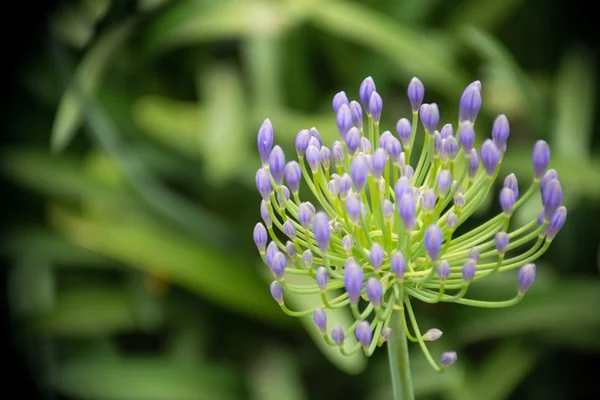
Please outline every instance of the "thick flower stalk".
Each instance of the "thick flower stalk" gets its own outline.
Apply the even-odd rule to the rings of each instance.
[[[283,150],[274,144],[273,128],[269,119],[264,122],[258,133],[257,142],[262,164],[256,175],[256,186],[263,199],[260,208],[263,221],[255,226],[254,240],[263,259],[275,278],[271,286],[271,293],[284,312],[292,316],[312,315],[326,342],[347,356],[361,350],[368,356],[391,337],[393,331],[418,344],[434,369],[441,371],[455,363],[457,356],[452,350],[441,354],[437,363],[428,350],[426,342],[438,339],[443,333],[435,328],[424,331],[419,327],[411,303],[414,299],[428,303],[448,302],[479,307],[508,307],[520,302],[534,280],[536,271],[533,262],[545,252],[565,222],[567,209],[562,205],[563,191],[556,172],[548,168],[551,150],[543,140],[534,144],[532,155],[534,177],[527,190],[521,192],[515,174],[506,176],[498,196],[499,213],[488,221],[468,231],[461,231],[461,227],[494,190],[510,131],[508,119],[503,114],[495,118],[490,135],[476,150],[476,119],[481,106],[481,84],[478,80],[467,87],[460,100],[457,125],[446,124],[440,127],[440,114],[436,103],[423,104],[424,86],[417,78],[412,78],[407,91],[412,110],[412,120],[401,118],[393,131],[379,132],[383,103],[370,76],[359,87],[359,101],[349,101],[344,91],[334,95],[333,104],[340,139],[327,148],[316,128],[300,131],[294,140],[298,161],[287,161]],[[471,284],[499,273],[513,273],[517,275],[516,296],[505,301],[491,302],[470,299],[467,292]],[[511,225],[511,217],[538,190],[542,191],[539,218],[517,228]],[[322,306],[307,310],[290,310],[285,303],[285,292],[321,295]],[[348,327],[327,325],[327,310],[349,307],[356,321]],[[286,281],[286,275],[305,275],[314,278],[311,285],[294,285]],[[300,198],[300,184],[317,201],[316,205]],[[413,151],[419,135],[424,142],[419,155]],[[352,336],[357,344],[348,345]]]

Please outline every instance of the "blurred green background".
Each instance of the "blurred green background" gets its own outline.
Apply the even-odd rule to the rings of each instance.
[[[390,399],[391,391],[386,352],[381,349],[368,361],[360,357],[346,359],[322,344],[310,321],[285,317],[268,293],[269,278],[250,237],[261,201],[252,181],[259,161],[255,148],[255,133],[266,116],[274,122],[277,142],[291,152],[296,131],[316,125],[329,145],[337,135],[330,99],[341,89],[353,99],[363,78],[372,75],[384,100],[383,125],[390,130],[397,119],[410,114],[405,87],[415,74],[426,86],[426,101],[439,103],[443,121],[453,121],[462,89],[472,80],[482,80],[484,105],[478,139],[482,141],[497,114],[505,113],[513,125],[503,173],[515,172],[522,183],[531,180],[530,149],[537,137],[547,140],[553,148],[551,167],[557,169],[565,188],[569,219],[548,253],[538,263],[538,279],[523,303],[512,309],[482,310],[453,305],[416,306],[421,326],[443,329],[443,339],[430,346],[435,354],[448,347],[458,350],[459,362],[442,376],[430,369],[416,345],[410,348],[417,399],[594,399],[600,390],[595,369],[600,361],[600,281],[597,274],[600,261],[600,159],[598,121],[598,52],[594,40],[593,14],[582,1],[502,0],[386,0],[354,1],[310,0],[262,1],[77,0],[57,2],[25,28],[32,40],[20,47],[7,90],[0,169],[4,180],[1,239],[7,330],[3,342],[15,357],[3,359],[14,375],[27,374],[43,399],[146,400],[229,399],[299,400],[304,399]],[[472,291],[497,300],[514,289],[514,275],[475,285]],[[478,222],[499,211],[492,193],[489,204],[475,217]],[[538,212],[536,199],[516,217],[518,222],[529,220]],[[310,299],[292,298],[298,307]]]

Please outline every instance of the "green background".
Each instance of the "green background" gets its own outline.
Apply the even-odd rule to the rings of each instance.
[[[538,138],[547,140],[553,149],[551,166],[559,171],[569,218],[550,250],[538,263],[538,279],[523,302],[512,309],[484,310],[451,305],[415,305],[421,328],[438,327],[445,335],[430,347],[435,355],[447,347],[458,350],[458,363],[441,376],[431,370],[417,346],[410,346],[417,399],[596,399],[600,384],[589,364],[600,362],[600,282],[598,278],[600,230],[600,154],[598,150],[598,54],[592,39],[592,16],[574,2],[509,0],[391,0],[351,1],[315,0],[259,1],[78,0],[58,3],[32,29],[9,78],[9,100],[4,108],[4,146],[0,165],[5,187],[1,255],[6,264],[7,344],[14,349],[16,370],[28,374],[45,398],[118,400],[257,399],[390,399],[391,391],[386,352],[381,348],[368,362],[362,357],[347,359],[323,345],[310,320],[285,317],[268,293],[269,276],[250,237],[259,216],[260,197],[254,187],[254,173],[260,164],[255,145],[256,130],[267,116],[274,122],[276,140],[291,156],[296,132],[316,125],[329,145],[337,135],[330,99],[340,89],[355,99],[363,77],[373,76],[384,101],[384,131],[409,112],[405,86],[415,74],[426,84],[426,101],[439,103],[443,121],[453,121],[462,89],[474,79],[482,80],[483,107],[477,125],[490,127],[496,114],[507,113],[512,128],[502,174],[516,173],[521,183],[531,180],[530,148]],[[474,286],[473,292],[497,300],[514,290],[514,275],[507,274]],[[494,192],[473,221],[480,222],[498,211]],[[537,215],[539,198],[516,215],[518,221],[527,221]],[[490,132],[478,130],[479,144]],[[294,298],[298,307],[311,299]]]

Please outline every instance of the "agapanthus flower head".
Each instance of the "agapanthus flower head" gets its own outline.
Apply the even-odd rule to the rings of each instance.
[[[481,82],[475,81],[466,88],[459,102],[459,125],[440,124],[440,114],[436,103],[423,103],[424,89],[422,82],[415,78],[410,82],[407,92],[412,112],[409,118],[396,118],[395,134],[380,128],[386,121],[380,119],[383,102],[370,76],[361,83],[358,100],[349,100],[343,91],[336,94],[332,103],[340,139],[328,147],[315,127],[297,133],[295,144],[298,159],[287,162],[283,149],[275,144],[272,124],[267,119],[259,130],[257,141],[261,164],[256,174],[256,187],[261,196],[260,215],[263,221],[254,227],[253,238],[261,257],[274,277],[270,292],[285,313],[295,316],[311,316],[328,344],[339,347],[343,355],[350,355],[359,350],[370,355],[399,330],[389,325],[391,313],[412,313],[406,318],[424,351],[428,352],[425,342],[437,339],[442,332],[433,328],[421,336],[410,303],[416,301],[431,303],[450,302],[472,306],[495,307],[514,305],[521,301],[535,279],[535,266],[532,262],[544,253],[565,224],[568,210],[562,205],[564,192],[556,170],[547,170],[551,152],[545,141],[535,143],[531,157],[533,178],[529,189],[520,194],[517,176],[511,173],[495,185],[511,131],[505,115],[497,117],[492,127],[478,127],[477,132],[491,132],[491,138],[480,138],[481,147],[475,148],[476,138],[474,124],[481,107]],[[498,273],[513,273],[518,284],[514,298],[497,303],[468,298],[470,285]],[[522,226],[517,227],[512,215],[529,201],[537,190],[541,193],[540,216]],[[283,291],[299,294],[320,294],[323,303],[307,310],[290,310],[285,303]],[[490,192],[498,200],[497,215],[470,231],[468,220],[484,203]],[[327,332],[327,310],[346,308],[356,320],[349,326],[336,325]],[[456,352],[442,353],[437,364],[427,357],[435,369],[443,370],[456,362]],[[304,275],[309,283],[302,285],[288,283],[287,274]],[[355,336],[358,342],[354,347],[344,339]],[[419,148],[421,155],[417,159],[413,147]],[[413,146],[414,140],[422,140],[422,146]],[[308,202],[305,190],[316,203]],[[519,251],[527,251],[525,258]]]

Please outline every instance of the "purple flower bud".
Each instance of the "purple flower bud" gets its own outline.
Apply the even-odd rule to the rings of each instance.
[[[313,136],[312,135],[309,141],[308,146],[308,147],[313,146],[320,150],[321,146],[321,143],[317,137]]]
[[[500,231],[502,232],[497,232],[495,236],[495,245],[497,250],[500,255],[504,255],[509,244],[510,240],[510,239],[507,233]]]
[[[357,127],[358,129],[362,129],[363,125],[362,118],[362,108],[358,102],[354,101],[350,102],[350,108],[353,126]]]
[[[344,273],[344,281],[345,289],[348,294],[350,300],[353,305],[357,305],[360,299],[364,274],[360,266],[353,260],[349,259],[346,263]]]
[[[548,166],[550,159],[551,154],[550,149],[547,143],[542,140],[538,140],[535,144],[533,149],[532,156],[532,160],[536,179],[541,179]]]
[[[346,136],[346,144],[350,155],[354,155],[360,146],[361,136],[359,129],[355,127],[352,127],[348,132]]]
[[[442,149],[443,139],[442,140],[441,135],[437,130],[433,132],[434,145],[433,148],[434,157],[439,157],[441,153]]]
[[[348,216],[353,224],[358,224],[361,210],[361,201],[359,197],[353,194],[349,194],[347,198],[345,203]]]
[[[421,199],[421,207],[425,213],[431,213],[434,209],[437,199],[436,195],[433,189],[429,188],[424,191],[422,196]]]
[[[454,206],[457,211],[459,211],[463,209],[466,203],[466,200],[464,195],[462,194],[464,193],[458,192],[454,197]]]
[[[348,193],[352,186],[352,181],[351,177],[347,174],[344,174],[340,179],[338,183],[338,187],[340,196],[341,199],[345,199],[348,194]]]
[[[562,228],[566,220],[567,215],[567,211],[566,207],[562,206],[557,209],[557,210],[554,214],[546,230],[546,238],[549,240],[553,240],[558,233]]]
[[[266,119],[261,126],[258,132],[257,137],[257,145],[260,157],[264,166],[268,163],[270,153],[273,146],[274,136],[273,127],[271,121],[268,119]]]
[[[387,141],[392,137],[393,137],[392,133],[388,130],[386,130],[380,135],[379,142],[379,147],[385,149],[386,149]]]
[[[394,208],[394,204],[388,200],[384,199],[382,207],[382,211],[385,219],[387,220],[385,221],[390,221],[393,216]]]
[[[281,185],[283,180],[284,170],[286,165],[285,160],[285,155],[283,151],[280,146],[276,145],[272,150],[268,159],[268,163],[271,174],[274,180],[277,185]]]
[[[372,150],[372,146],[370,142],[367,138],[363,136],[363,137],[360,138],[359,151],[360,151],[366,154],[370,154]]]
[[[488,176],[493,176],[497,167],[499,162],[500,156],[498,149],[492,140],[486,139],[482,145],[481,150],[481,160]]]
[[[318,147],[320,148],[322,145],[322,139],[321,135],[317,129],[315,128],[317,127],[312,127],[309,131],[310,136],[311,134],[311,139],[315,138],[318,142]],[[310,145],[310,142],[309,143]]]
[[[451,174],[449,170],[443,170],[439,172],[437,179],[437,187],[440,197],[444,197],[448,192],[450,189],[452,182],[452,178]]]
[[[267,206],[264,200],[261,201],[260,211],[261,217],[268,229],[272,226],[272,220]]]
[[[371,248],[370,253],[369,261],[375,271],[379,271],[383,262],[385,255],[383,248],[378,242],[374,242]]]
[[[424,237],[425,248],[428,256],[434,262],[439,259],[443,237],[441,229],[435,224],[431,224],[426,230]]]
[[[383,172],[385,168],[387,161],[387,154],[385,150],[379,147],[374,153],[372,157],[370,167],[371,165],[371,172],[374,178],[378,179],[381,178]]]
[[[479,249],[476,247],[472,247],[469,253],[469,254],[468,258],[474,261],[475,262],[479,261],[480,255]]]
[[[454,137],[451,136],[445,139],[444,139],[442,147],[442,154],[450,160],[453,161],[456,157],[458,153],[459,147],[458,143]]]
[[[412,188],[408,179],[409,178],[404,177],[400,177],[397,181],[395,185],[395,197],[398,201],[403,194],[412,194]]]
[[[327,319],[326,314],[324,310],[320,308],[316,308],[313,314],[313,320],[315,324],[324,335],[326,332]]]
[[[268,237],[267,235],[267,231],[265,227],[262,223],[257,223],[254,229],[253,234],[253,238],[258,250],[261,254],[265,252],[266,245]]]
[[[332,154],[334,161],[336,167],[342,167],[344,164],[344,150],[342,145],[339,141],[335,141],[332,146]]]
[[[506,116],[503,114],[498,116],[495,120],[493,124],[492,131],[492,138],[495,143],[499,148],[505,146],[509,136],[510,132],[510,127],[509,122]]]
[[[481,89],[481,84],[478,80],[468,85],[461,97],[459,105],[459,123],[467,120],[474,124],[482,104],[482,100],[480,91]]]
[[[325,267],[319,267],[316,272],[316,280],[317,284],[321,291],[325,291],[326,289],[327,284],[329,280],[329,275]]]
[[[265,256],[265,260],[267,265],[270,265],[275,254],[279,252],[279,250],[276,242],[275,241],[271,241],[267,247],[266,250]]]
[[[414,198],[412,193],[405,193],[398,199],[397,204],[398,212],[403,222],[404,228],[408,231],[412,231],[416,225],[416,207]]]
[[[293,260],[294,259],[296,258],[297,254],[297,249],[294,244],[290,241],[287,241],[286,244],[286,253],[289,258]]]
[[[441,358],[442,365],[445,369],[453,365],[457,360],[457,353],[453,351],[449,351],[442,353]]]
[[[301,203],[298,209],[298,219],[300,223],[304,229],[308,229],[312,221],[314,213],[313,211],[313,207],[311,207],[310,203],[306,202],[302,203]]]
[[[302,259],[307,268],[310,269],[314,261],[314,257],[312,251],[309,249],[308,249],[304,251],[302,255]]]
[[[283,298],[283,288],[279,282],[275,281],[273,281],[270,286],[270,290],[272,297],[276,300],[278,304],[282,305],[284,303]]]
[[[474,277],[476,272],[476,263],[473,259],[468,259],[463,266],[462,270],[462,274],[464,282],[466,283],[470,283]]]
[[[335,198],[338,196],[339,192],[338,186],[335,180],[330,180],[328,183],[328,188],[327,188],[333,198]]]
[[[340,324],[338,324],[332,329],[331,336],[332,340],[339,346],[343,346],[345,338],[344,330]]]
[[[524,295],[532,285],[535,279],[536,275],[536,267],[533,263],[529,263],[520,268],[518,274],[518,280],[519,294]]]
[[[430,329],[422,336],[423,340],[428,341],[435,341],[439,339],[442,335],[444,333],[440,330],[436,328],[431,328],[433,329]]]
[[[405,165],[402,169],[401,173],[402,177],[405,177],[410,180],[414,177],[414,169],[409,165]]]
[[[479,169],[479,160],[477,152],[474,148],[470,152],[468,176],[470,180],[473,180],[476,176]]]
[[[358,341],[364,349],[368,348],[372,339],[372,332],[368,321],[363,321],[358,323],[355,329],[355,336]]]
[[[279,280],[283,279],[285,269],[287,261],[285,256],[281,251],[277,251],[273,256],[269,265],[272,272],[276,277]]]
[[[540,192],[542,193],[544,192],[547,185],[553,180],[557,180],[558,176],[557,172],[553,169],[549,169],[543,176],[540,182]]]
[[[437,271],[438,276],[440,281],[444,282],[445,281],[449,278],[451,271],[449,264],[446,260],[441,260],[438,266]]]
[[[420,117],[425,129],[429,134],[433,134],[436,130],[439,123],[440,117],[439,111],[438,107],[436,103],[432,103],[430,104],[423,104],[420,109]]]
[[[441,138],[443,139],[447,139],[448,138],[453,137],[453,129],[451,124],[445,124],[439,133]]]
[[[265,168],[261,168],[257,171],[255,179],[256,181],[256,186],[263,199],[267,202],[269,201],[270,195],[273,191],[273,188],[271,184],[271,176]]]
[[[325,212],[320,211],[315,214],[313,224],[313,233],[321,251],[326,253],[328,246],[331,233],[329,222],[329,218]]]
[[[392,332],[392,328],[391,328],[388,326],[387,326],[383,328],[380,335],[380,338],[382,342],[386,342],[391,338]]]
[[[334,112],[337,114],[341,105],[346,104],[344,105],[349,105],[349,101],[344,91],[339,91],[333,98],[332,104]]]
[[[399,165],[400,157],[402,153],[402,148],[399,140],[392,136],[386,141],[385,145],[385,149],[388,155],[394,164]]]
[[[342,246],[347,255],[350,255],[354,246],[354,239],[351,235],[347,234],[342,239]]]
[[[424,86],[422,82],[417,78],[413,77],[408,86],[407,94],[410,102],[411,106],[413,112],[417,112],[422,103],[424,96]]]
[[[352,126],[352,117],[350,109],[348,105],[342,104],[336,114],[336,121],[338,130],[340,134],[341,138],[345,140],[347,132],[349,131]]]
[[[403,253],[399,251],[395,251],[392,255],[391,260],[391,268],[395,275],[398,280],[402,281],[404,278],[404,274],[406,270],[406,261]]]
[[[326,146],[322,146],[320,150],[320,161],[324,169],[325,170],[329,170],[330,166],[331,152]]]
[[[382,287],[380,282],[376,277],[371,277],[367,282],[365,290],[368,298],[375,307],[379,307],[381,305],[382,295]]]
[[[503,211],[506,215],[511,215],[513,206],[515,205],[517,199],[515,194],[512,189],[505,187],[500,191],[499,200],[501,207]]]
[[[407,118],[403,118],[397,121],[396,128],[396,132],[404,148],[409,148],[412,136],[412,128],[411,124]]]
[[[359,93],[359,98],[361,103],[365,109],[369,110],[368,106],[372,94],[376,89],[376,87],[372,77],[369,76],[363,80],[360,86]]]
[[[281,208],[285,208],[286,207],[286,203],[290,198],[290,192],[286,185],[282,185],[281,188],[281,193],[283,194],[283,198],[278,192],[276,196],[278,203]]]
[[[383,105],[381,96],[375,91],[371,95],[369,101],[368,109],[373,119],[374,123],[378,124],[380,120]]]
[[[310,167],[312,172],[315,173],[317,172],[319,168],[320,158],[320,153],[319,149],[315,146],[311,145],[309,145],[306,151],[306,160],[308,163]]]
[[[475,133],[473,125],[470,121],[464,121],[459,127],[458,131],[458,135],[460,143],[465,151],[465,153],[469,153],[473,149],[475,140]]]
[[[290,189],[293,193],[297,193],[299,189],[300,182],[302,178],[302,174],[300,165],[295,161],[291,161],[287,163],[284,171],[285,179]]]
[[[456,229],[458,222],[458,216],[452,211],[448,211],[448,212],[446,216],[446,224],[450,230],[454,231]]]
[[[360,193],[365,185],[368,173],[368,166],[366,161],[364,157],[359,156],[354,159],[351,165],[350,172],[352,177],[352,181],[356,192]]]
[[[544,212],[546,221],[551,221],[552,217],[561,204],[563,197],[563,190],[561,185],[558,179],[554,179],[545,186],[545,190],[541,194],[542,200],[542,204],[544,207]]]
[[[519,190],[518,185],[518,181],[516,175],[512,173],[505,178],[504,182],[503,187],[511,189],[514,193],[516,199],[518,199]]]
[[[309,144],[309,142],[311,138],[311,136],[308,130],[304,129],[304,130],[299,131],[295,139],[295,146],[298,156],[303,156]]]

